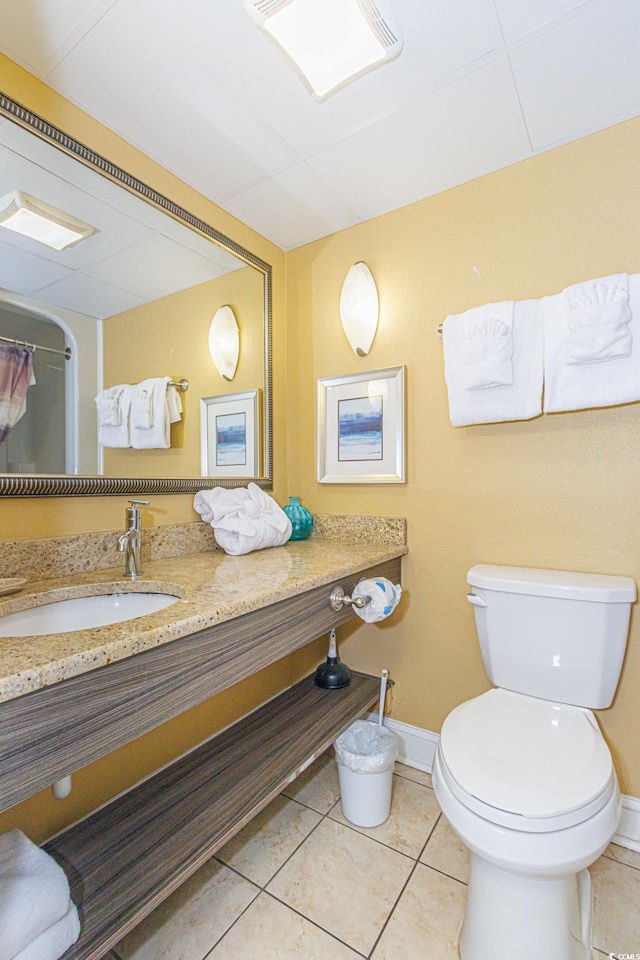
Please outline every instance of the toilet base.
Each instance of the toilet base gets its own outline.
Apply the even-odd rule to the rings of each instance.
[[[592,889],[588,870],[563,878],[544,879],[516,874],[490,864],[475,854],[471,854],[470,870],[465,918],[460,938],[460,960],[591,960]]]

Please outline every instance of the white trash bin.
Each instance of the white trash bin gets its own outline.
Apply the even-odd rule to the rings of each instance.
[[[379,826],[389,818],[394,764],[398,754],[398,745],[396,735],[384,726],[365,720],[357,720],[335,741],[334,746],[338,768],[343,815],[354,825],[365,827]]]

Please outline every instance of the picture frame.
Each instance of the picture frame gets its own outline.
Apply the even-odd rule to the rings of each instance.
[[[322,483],[405,483],[405,428],[404,365],[344,376],[319,379],[317,397],[317,480]]]
[[[238,478],[253,478],[260,475],[259,410],[260,389],[201,398],[200,403],[201,427],[201,472],[203,477]]]

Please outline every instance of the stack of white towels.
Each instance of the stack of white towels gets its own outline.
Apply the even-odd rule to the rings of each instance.
[[[182,415],[182,403],[178,392],[170,377],[151,378],[134,385],[120,384],[101,391],[96,398],[98,412],[99,442],[103,447],[146,449],[165,449],[171,447],[170,424],[180,420]]]
[[[0,960],[58,960],[79,937],[80,927],[77,908],[71,900],[68,880],[62,868],[48,855],[17,829],[0,835]]]
[[[219,487],[198,492],[194,499],[194,508],[201,516],[204,521],[212,526],[217,543],[227,554],[240,555],[256,550],[283,545],[290,539],[292,531],[291,522],[279,505],[255,483],[249,483],[247,488],[228,489]]]
[[[640,400],[640,275],[618,274],[572,285],[559,294],[538,300],[490,304],[447,317],[443,325],[445,370],[451,423],[455,426],[527,419],[546,413],[616,405]]]

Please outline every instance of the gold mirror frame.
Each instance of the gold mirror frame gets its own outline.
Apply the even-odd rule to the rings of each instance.
[[[263,272],[265,284],[264,330],[265,367],[263,407],[262,450],[263,476],[251,480],[263,488],[271,489],[273,482],[273,438],[272,434],[273,412],[272,387],[272,267],[243,247],[95,152],[4,94],[0,92],[0,115],[17,123],[117,184],[167,213],[175,219],[198,231],[245,262]],[[92,476],[10,475],[0,475],[0,496],[11,497],[146,494],[191,493],[216,486],[233,487],[246,485],[247,479],[177,478],[113,478]]]

